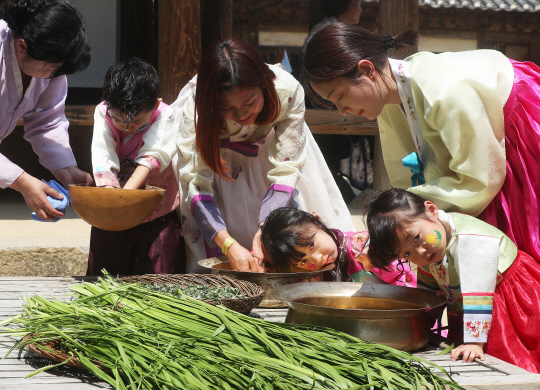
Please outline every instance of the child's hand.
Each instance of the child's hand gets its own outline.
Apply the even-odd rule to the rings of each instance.
[[[257,272],[261,273],[265,272],[264,265],[259,264],[258,262],[247,249],[242,246],[237,242],[234,242],[229,248],[227,253],[227,257],[231,265],[231,269],[234,270],[249,272]]]
[[[485,359],[483,348],[483,343],[468,343],[458,346],[460,347],[454,348],[451,352],[450,356],[452,361],[456,361],[459,357],[459,356],[463,356],[462,362],[473,362],[475,358],[480,358],[483,362]]]

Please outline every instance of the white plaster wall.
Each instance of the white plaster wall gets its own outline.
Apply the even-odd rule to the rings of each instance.
[[[119,26],[119,0],[69,0],[81,13],[85,21],[86,29],[90,42],[92,59],[88,68],[77,74],[68,76],[68,86],[73,87],[100,88],[103,86],[103,80],[107,69],[116,62],[119,57],[119,32],[117,26]]]

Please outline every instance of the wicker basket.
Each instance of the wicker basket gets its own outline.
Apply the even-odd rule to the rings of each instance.
[[[63,362],[72,356],[63,352],[55,350],[55,346],[47,345],[47,349],[48,348],[56,351],[54,353],[39,347],[40,344],[32,343],[26,345],[25,348],[34,353],[51,360],[55,362]],[[80,369],[86,370],[86,367],[80,363],[76,357],[74,357],[64,365],[74,367]],[[27,342],[31,339],[33,335],[29,334],[23,338],[23,342]],[[106,368],[99,366],[99,362],[94,362],[98,367],[104,371],[110,372],[110,370]]]
[[[218,300],[211,299],[203,301],[214,306],[220,304],[232,310],[242,313],[249,313],[251,310],[259,305],[265,293],[262,287],[247,281],[234,279],[218,275],[208,274],[148,274],[119,278],[118,281],[129,283],[145,283],[149,284],[153,283],[162,284],[170,286],[177,285],[184,287],[199,285],[211,287],[233,287],[238,289],[247,298],[236,298],[234,299],[226,298]]]

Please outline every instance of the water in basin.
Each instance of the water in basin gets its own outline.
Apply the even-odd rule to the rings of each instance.
[[[309,305],[341,309],[353,309],[376,310],[420,309],[424,307],[422,304],[391,299],[368,297],[337,297],[309,297],[296,299],[294,302]]]

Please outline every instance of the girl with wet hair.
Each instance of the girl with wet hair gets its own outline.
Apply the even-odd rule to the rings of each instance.
[[[402,189],[392,189],[381,194],[371,203],[367,219],[367,225],[370,236],[369,259],[375,267],[387,267],[397,256],[418,265],[418,286],[434,290],[448,298],[447,308],[449,329],[448,338],[453,342],[464,343],[452,350],[451,357],[455,362],[461,355],[463,361],[473,362],[476,357],[484,360],[484,352],[534,373],[540,372],[540,362],[538,358],[538,335],[540,330],[537,319],[540,291],[540,262],[517,248],[510,238],[494,227],[469,215],[441,211],[434,203]]]
[[[89,65],[90,59],[89,47],[82,17],[75,7],[63,0],[7,0],[1,8],[2,18],[0,22],[0,56],[2,60],[0,67],[0,142],[13,131],[19,120],[23,118],[25,137],[39,156],[40,163],[52,172],[65,186],[78,183],[93,184],[89,174],[78,169],[69,143],[68,122],[64,114],[67,85],[66,75],[81,71]],[[64,216],[47,201],[47,195],[59,199],[63,196],[56,190],[26,172],[0,154],[0,188],[10,187],[20,192],[28,205],[41,220],[51,221]]]
[[[540,261],[540,226],[538,222],[540,211],[537,196],[540,191],[540,159],[540,81],[540,68],[533,63],[513,61],[494,49],[438,54],[419,52],[403,60],[388,59],[388,50],[412,46],[419,36],[410,30],[402,34],[382,36],[353,25],[335,24],[320,29],[308,38],[301,54],[303,82],[308,94],[319,104],[335,106],[344,115],[352,114],[378,120],[384,161],[393,187],[406,189],[434,202],[441,210],[461,212],[475,216],[502,230],[519,248]]]
[[[260,249],[258,227],[272,210],[292,204],[318,212],[330,226],[346,230],[354,230],[350,214],[304,119],[305,110],[303,89],[293,77],[279,66],[265,64],[255,47],[239,39],[232,39],[211,45],[202,56],[197,77],[181,91],[177,100],[172,106],[176,111],[180,128],[177,140],[179,159],[179,180],[182,193],[181,210],[189,258],[188,271],[203,271],[196,266],[198,260],[217,255],[226,255],[235,270],[264,272],[262,265],[264,256]]]
[[[416,277],[407,264],[395,258],[383,267],[373,268],[367,256],[369,245],[369,235],[365,232],[343,232],[337,229],[329,229],[315,212],[311,213],[290,207],[277,208],[269,214],[262,228],[261,241],[265,257],[271,265],[269,269],[284,273],[288,272],[315,271],[328,267],[333,263],[338,271],[334,273],[338,280],[362,282],[365,275],[364,270],[368,271],[377,276],[388,284],[400,285],[412,287],[416,287]]]

